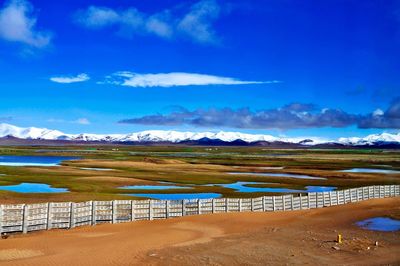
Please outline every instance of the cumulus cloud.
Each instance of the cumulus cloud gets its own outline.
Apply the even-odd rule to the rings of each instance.
[[[252,111],[248,108],[244,108],[235,110],[230,108],[216,109],[218,108],[200,109],[192,111],[184,109],[178,110],[165,115],[161,114],[140,117],[138,118],[126,119],[119,121],[121,123],[151,125],[188,125],[206,127],[220,127],[258,129],[283,129],[333,127],[345,127],[354,124],[357,119],[356,115],[346,113],[340,110],[332,109],[324,109],[320,111],[314,111],[310,112],[305,110],[314,110],[314,105],[295,103],[280,108]]]
[[[186,37],[198,43],[216,43],[218,39],[213,26],[214,22],[220,17],[221,11],[221,7],[216,0],[202,0],[189,6],[184,5],[185,13],[179,14],[183,6],[174,7],[152,14],[145,13],[140,11],[134,7],[130,7],[126,9],[114,9],[106,7],[91,6],[86,9],[77,11],[74,16],[75,21],[80,25],[89,29],[115,28],[117,33],[120,35],[131,37],[136,34],[143,34],[154,35],[166,39],[170,39],[174,37]]]
[[[36,26],[37,18],[34,14],[34,9],[32,5],[27,1],[23,0],[12,0],[7,2],[1,10],[0,8],[0,38],[1,38],[7,41],[16,42],[22,43],[31,47],[38,48],[42,48],[50,44],[51,38],[51,34],[48,32],[36,30]]]
[[[396,129],[400,128],[400,97],[394,99],[386,111],[382,111],[381,109],[377,109],[372,113],[363,117],[359,122],[358,126],[361,128],[369,128],[392,129]]]
[[[313,104],[292,103],[279,108],[253,111],[248,108],[237,109],[225,108],[220,108],[198,109],[190,111],[181,107],[174,110],[167,114],[160,114],[150,115],[128,119],[122,119],[119,123],[131,124],[176,126],[177,125],[188,125],[202,127],[222,127],[248,129],[276,129],[285,130],[303,128],[316,128],[329,127],[342,128],[350,126],[356,126],[360,128],[400,129],[400,98],[395,98],[385,112],[379,109],[367,114],[352,114],[339,109],[331,109],[327,108],[319,109]]]
[[[276,80],[270,81],[245,81],[229,77],[224,77],[211,75],[192,73],[177,72],[167,73],[143,74],[124,71],[126,72],[117,72],[110,76],[106,77],[105,83],[125,86],[134,87],[162,87],[185,86],[217,85],[235,85],[258,84],[280,83]]]
[[[82,73],[75,76],[61,76],[51,77],[50,80],[57,83],[67,83],[65,84],[72,83],[88,81],[90,79],[89,75],[85,74],[86,73]]]

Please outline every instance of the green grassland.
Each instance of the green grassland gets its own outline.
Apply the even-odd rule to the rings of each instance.
[[[156,184],[160,181],[192,187],[188,189],[170,189],[167,193],[188,193],[211,192],[220,193],[226,197],[255,197],[269,193],[238,193],[231,189],[215,186],[201,186],[207,184],[225,184],[241,181],[269,182],[268,187],[279,187],[301,189],[309,185],[344,188],[383,184],[400,184],[400,174],[346,173],[337,171],[352,168],[382,168],[400,171],[400,150],[354,149],[270,149],[263,147],[220,147],[154,146],[85,146],[48,146],[0,147],[0,155],[69,156],[77,156],[79,160],[64,161],[59,167],[22,167],[0,166],[0,185],[15,185],[21,183],[45,183],[54,187],[68,188],[70,193],[42,193],[34,194],[0,191],[0,203],[23,202],[69,201],[124,199],[135,199],[135,197],[124,195],[130,193],[166,193],[166,191],[154,190],[120,190],[120,186],[140,184]],[[315,180],[268,176],[240,175],[228,174],[232,172],[265,172],[302,174],[326,178],[326,180]],[[113,171],[81,170],[82,167],[91,168],[109,168]],[[284,167],[284,169],[262,169],[262,167]],[[264,187],[264,183],[249,186]]]

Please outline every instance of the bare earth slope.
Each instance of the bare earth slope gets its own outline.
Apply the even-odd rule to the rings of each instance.
[[[299,211],[268,213],[235,213],[193,216],[166,220],[146,221],[113,225],[100,225],[69,230],[58,230],[15,236],[0,240],[0,264],[5,265],[215,265],[264,265],[268,264],[279,265],[291,264],[304,265],[400,265],[400,232],[374,232],[358,229],[353,222],[370,217],[385,216],[400,217],[400,198],[372,200],[329,208]],[[339,250],[334,249],[334,240],[339,232],[343,234],[344,242],[338,246]],[[378,240],[378,247],[373,245]]]

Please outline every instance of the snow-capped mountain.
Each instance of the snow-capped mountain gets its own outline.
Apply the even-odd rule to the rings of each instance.
[[[79,141],[84,142],[88,141],[95,142],[132,142],[151,143],[164,142],[176,143],[207,140],[231,143],[238,141],[246,143],[256,143],[260,142],[267,143],[283,143],[296,144],[310,146],[322,144],[327,144],[331,145],[335,144],[342,145],[356,146],[379,145],[387,143],[400,145],[400,133],[396,134],[392,134],[386,133],[370,135],[363,138],[356,137],[348,138],[340,138],[337,140],[331,140],[315,137],[296,138],[276,137],[270,135],[256,134],[249,134],[237,132],[185,132],[173,131],[151,130],[125,134],[109,134],[105,135],[101,134],[67,134],[57,130],[52,130],[44,128],[36,128],[34,127],[24,128],[2,123],[0,126],[0,138],[9,137],[30,140],[46,140]]]

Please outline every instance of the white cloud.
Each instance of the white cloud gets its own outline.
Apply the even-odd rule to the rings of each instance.
[[[372,113],[374,117],[379,116],[383,116],[384,115],[384,111],[378,108],[379,109],[377,109]]]
[[[75,124],[88,125],[92,123],[86,118],[80,118],[76,120],[68,120],[53,118],[51,118],[47,120],[47,122],[56,123],[68,123]]]
[[[0,38],[8,41],[17,42],[23,43],[32,47],[38,48],[42,48],[46,46],[50,43],[51,39],[51,33],[36,30],[36,24],[37,18],[32,14],[34,10],[32,5],[28,1],[22,0],[10,0],[0,11]]]
[[[86,118],[80,118],[75,121],[74,122],[78,124],[85,125],[89,125],[90,123],[90,121]]]
[[[237,85],[256,84],[279,83],[279,81],[244,81],[229,77],[224,77],[211,75],[192,73],[176,72],[168,73],[146,74],[142,74],[130,72],[117,72],[110,76],[106,77],[106,81],[104,83],[133,87],[162,87],[185,86],[217,85]]]
[[[185,11],[184,14],[177,14],[176,10],[181,10],[182,6],[166,9],[153,14],[149,14],[139,11],[133,7],[126,9],[113,9],[105,7],[90,6],[89,8],[76,12],[75,17],[75,21],[79,24],[89,29],[100,29],[108,27],[115,27],[119,35],[131,37],[135,34],[145,34],[154,35],[166,39],[170,39],[173,37],[187,37],[199,43],[215,43],[218,39],[213,28],[213,23],[220,15],[221,8],[215,0],[202,0],[190,6],[184,6]]]
[[[178,30],[179,30],[187,35],[197,42],[207,43],[211,43],[216,42],[217,38],[213,29],[212,24],[220,15],[220,7],[215,0],[204,0],[199,2],[192,6],[191,11],[185,15],[178,25]]]
[[[87,74],[83,73],[81,74],[76,75],[78,76],[65,76],[51,77],[50,80],[57,83],[70,83],[83,82],[89,80],[90,78]]]

